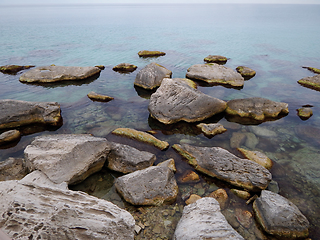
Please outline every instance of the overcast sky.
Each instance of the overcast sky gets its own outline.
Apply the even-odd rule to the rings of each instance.
[[[156,3],[197,3],[195,4],[204,3],[256,3],[269,4],[267,3],[274,4],[320,4],[320,0],[0,0],[0,5],[31,5],[38,4],[44,5],[61,4],[119,4],[123,3],[130,4],[134,4],[149,3],[147,4]]]

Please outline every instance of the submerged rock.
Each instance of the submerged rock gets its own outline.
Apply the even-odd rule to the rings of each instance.
[[[26,176],[28,172],[28,168],[26,167],[25,160],[22,158],[11,158],[11,157],[6,160],[1,162],[0,163],[0,181],[15,180],[19,180]]]
[[[115,180],[115,186],[117,190],[123,197],[126,201],[134,205],[160,205],[164,203],[169,203],[174,202],[176,198],[178,193],[178,186],[175,179],[174,172],[169,168],[165,166],[152,166],[145,169],[136,171],[120,177]]]
[[[26,148],[24,152],[27,165],[30,171],[40,170],[48,176],[50,180],[56,183],[66,182],[69,184],[75,184],[80,182],[92,174],[101,170],[106,160],[108,154],[111,148],[109,142],[103,138],[99,138],[84,134],[60,134],[56,135],[39,136],[29,145]]]
[[[7,144],[11,142],[12,142],[16,141],[20,139],[21,135],[20,131],[16,130],[10,130],[5,132],[4,131],[1,135],[0,133],[0,145]]]
[[[303,107],[298,109],[297,110],[298,117],[299,116],[302,120],[306,120],[310,118],[313,114],[313,112],[311,108],[309,107]]]
[[[241,148],[236,149],[246,158],[255,162],[259,164],[269,170],[272,168],[273,164],[272,160],[265,155],[264,153],[257,151],[251,151]]]
[[[191,194],[189,198],[185,201],[186,205],[188,205],[196,202],[198,200],[202,198],[200,196],[195,194]]]
[[[63,66],[54,66],[50,65],[52,66],[47,66],[39,67],[32,69],[21,75],[19,80],[22,82],[31,83],[48,83],[61,81],[80,80],[86,79],[97,74],[102,70],[97,67],[83,67],[67,66],[69,67]]]
[[[166,78],[171,78],[172,74],[172,72],[164,67],[156,63],[150,63],[144,68],[140,70],[136,76],[134,83],[135,86],[141,87],[145,89],[151,90],[155,88],[160,86],[163,79]]]
[[[224,64],[226,63],[228,59],[226,57],[218,55],[208,55],[205,59],[204,57],[204,61],[208,63],[213,63]]]
[[[226,109],[226,103],[219,99],[207,95],[199,91],[180,81],[175,81],[174,79],[164,78],[160,87],[151,96],[148,109],[152,117],[165,124],[172,124],[180,121],[193,122],[200,121],[222,112]]]
[[[31,102],[15,100],[10,100],[6,99],[4,100],[0,100],[0,129],[13,128],[33,124],[46,124],[54,126],[58,126],[62,124],[62,120],[60,106],[57,102]]]
[[[314,89],[320,91],[320,74],[317,74],[317,75],[310,77],[306,77],[299,80],[299,81],[297,82],[303,86]]]
[[[208,83],[213,83],[231,86],[232,87],[242,87],[244,84],[244,78],[238,73],[234,71],[230,68],[225,67],[215,63],[212,63],[208,64],[197,64],[190,67],[187,71],[186,77],[193,80],[199,80],[204,81]]]
[[[236,69],[238,73],[240,73],[243,78],[244,76],[244,79],[249,79],[255,76],[256,75],[256,71],[255,71],[250,68],[243,66],[238,66]]]
[[[139,57],[155,57],[167,55],[166,54],[165,52],[157,51],[141,50],[143,51],[139,51],[138,53]]]
[[[114,67],[113,68],[114,71],[126,73],[127,72],[132,72],[136,70],[137,68],[138,67],[132,64],[126,63],[121,63],[119,64]]]
[[[236,189],[231,189],[231,192],[240,198],[245,199],[243,200],[248,200],[251,196],[251,194],[249,192]]]
[[[222,124],[218,123],[212,124],[209,124],[201,123],[197,125],[198,129],[199,127],[203,133],[207,136],[212,137],[218,134],[224,133],[224,132],[228,130],[224,128]]]
[[[39,171],[35,171],[19,181],[10,181],[0,182],[1,203],[0,206],[0,228],[12,239],[75,239],[84,240],[88,239],[133,240],[135,221],[130,213],[105,200],[97,198],[81,192],[67,190],[66,184],[55,184],[48,179],[45,174]]]
[[[215,199],[206,197],[198,200],[194,203],[184,207],[183,214],[177,225],[174,235],[173,240],[182,240],[205,239],[214,239],[237,240],[244,239],[240,234],[235,231],[227,221],[222,213],[221,214],[219,203]]]
[[[261,192],[261,196],[253,202],[253,209],[256,216],[258,222],[261,226],[268,234],[275,235],[280,237],[297,238],[304,238],[308,237],[309,222],[306,217],[302,214],[296,205],[295,205],[287,199],[277,194],[270,191],[265,190]]]
[[[28,65],[24,66],[16,65],[6,65],[4,66],[0,66],[0,72],[7,74],[15,74],[22,70],[27,69],[29,69],[36,66],[32,65]]]
[[[225,209],[228,203],[228,196],[227,192],[223,189],[220,188],[213,192],[209,194],[209,197],[215,198],[219,203],[220,207],[222,210]]]
[[[230,183],[236,186],[241,187],[250,191],[257,191],[265,189],[268,185],[272,178],[271,173],[267,169],[252,161],[246,159],[242,159],[236,156],[224,149],[219,147],[198,147],[185,144],[175,144],[173,147],[180,155],[187,159],[188,163],[194,167],[195,169],[208,175]]]
[[[181,175],[178,179],[179,182],[184,183],[193,183],[198,182],[200,181],[200,177],[199,176],[196,172],[189,170],[187,171]]]
[[[98,101],[107,102],[112,100],[115,98],[106,95],[98,94],[92,91],[87,95],[91,100]]]

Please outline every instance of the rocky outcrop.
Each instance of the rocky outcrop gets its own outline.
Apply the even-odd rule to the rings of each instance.
[[[62,124],[62,120],[60,106],[57,102],[31,102],[15,100],[10,100],[6,99],[4,100],[0,100],[0,129],[14,128],[31,124],[46,124],[54,126],[58,126]]]
[[[20,71],[27,69],[29,69],[36,66],[31,65],[22,66],[18,65],[6,65],[4,66],[0,66],[0,72],[7,74],[16,74]]]
[[[86,95],[90,98],[90,99],[94,101],[98,101],[107,102],[112,100],[115,98],[106,95],[98,94],[92,91]]]
[[[82,192],[71,191],[66,189],[66,184],[55,184],[48,179],[45,175],[39,171],[35,171],[19,181],[10,181],[0,182],[0,194],[1,198],[0,209],[0,228],[12,239],[75,239],[84,240],[88,239],[133,240],[135,222],[133,217],[126,211],[121,209],[112,203],[89,195]]]
[[[279,102],[275,102],[268,99],[257,97],[251,97],[253,98],[239,99],[231,100],[227,102],[226,113],[235,116],[243,118],[251,118],[257,121],[263,121],[269,118],[276,118],[289,113],[288,107],[288,103]]]
[[[159,166],[152,166],[145,169],[136,171],[120,177],[115,180],[115,186],[117,190],[122,196],[126,201],[134,205],[160,205],[164,203],[169,203],[174,202],[177,196],[178,192],[178,186],[175,179],[174,172],[168,167],[161,165]]]
[[[210,124],[201,123],[196,126],[207,136],[210,137],[216,136],[214,135],[220,134],[226,131],[228,130],[224,128],[222,124],[218,123],[212,124],[214,123]]]
[[[302,85],[303,86],[320,91],[320,74],[317,74],[317,75],[310,77],[306,77],[299,80],[298,83]]]
[[[6,160],[1,162],[0,163],[0,181],[15,180],[19,180],[26,176],[28,172],[28,168],[26,167],[25,160],[22,158],[11,158],[11,157]]]
[[[261,196],[253,202],[253,207],[256,218],[258,222],[265,231],[271,235],[275,235],[279,237],[298,238],[304,238],[308,237],[309,222],[305,216],[301,213],[297,206],[285,198],[276,193],[269,191],[265,190],[261,192]]]
[[[16,130],[11,130],[4,132],[1,134],[0,135],[0,145],[8,144],[8,143],[16,141],[20,139],[21,135],[20,131]]]
[[[273,164],[272,160],[265,155],[264,153],[257,151],[250,151],[246,149],[240,148],[236,149],[246,158],[255,162],[259,164],[269,170],[272,168]]]
[[[241,75],[230,68],[214,63],[209,63],[211,64],[197,64],[190,67],[187,71],[186,77],[193,80],[197,80],[204,81],[208,83],[211,83],[225,85],[233,87],[242,87],[244,84],[244,79]]]
[[[145,89],[151,90],[155,88],[160,86],[163,79],[166,78],[171,78],[172,74],[172,72],[164,67],[156,63],[150,63],[144,68],[140,70],[136,76],[134,83],[135,86],[141,87]]]
[[[67,66],[69,67],[63,66],[54,66],[50,65],[52,66],[47,66],[39,67],[32,69],[23,74],[19,77],[20,82],[31,83],[48,83],[62,81],[79,80],[83,80],[93,76],[99,73],[102,70],[97,67],[81,67]]]
[[[193,88],[182,82],[167,78],[165,78],[160,86],[155,93],[152,94],[150,100],[148,109],[152,117],[165,124],[170,124],[181,121],[192,122],[200,121],[222,112],[226,109],[226,103],[220,99],[214,98],[203,93],[198,90]]]
[[[238,73],[240,73],[242,77],[247,80],[255,76],[256,75],[256,71],[255,71],[252,69],[248,67],[242,66],[238,66],[236,69]]]
[[[138,53],[139,57],[155,57],[167,55],[166,54],[165,52],[157,51],[141,50],[143,51],[139,51]]]
[[[152,166],[157,157],[153,154],[145,151],[140,151],[137,149],[127,145],[116,143],[112,143],[111,150],[108,156],[107,163],[108,161],[108,168],[114,171],[125,173],[129,173],[146,168]]]
[[[176,240],[208,239],[214,239],[237,240],[244,239],[240,234],[235,231],[227,221],[221,212],[219,204],[214,198],[206,197],[198,200],[196,202],[184,207],[183,214],[176,228],[173,239]]]
[[[114,67],[113,66],[113,70],[121,73],[126,73],[135,71],[137,68],[138,67],[132,64],[126,63],[121,63],[119,64]]]
[[[36,170],[40,170],[48,176],[50,180],[56,183],[66,182],[69,184],[75,184],[81,182],[90,175],[101,170],[105,162],[110,149],[110,144],[106,139],[94,137],[90,135],[80,134],[60,134],[56,135],[38,136],[31,144],[27,146],[24,152],[26,163],[30,171]]]
[[[224,64],[226,63],[228,59],[226,57],[218,55],[208,55],[205,59],[204,57],[204,61],[208,63],[213,63]]]
[[[258,191],[266,188],[271,180],[272,178],[271,173],[267,169],[256,163],[247,159],[242,159],[236,156],[224,149],[219,147],[198,147],[185,144],[175,144],[173,147],[180,155],[186,158],[187,162],[197,170],[212,177],[214,177],[227,182],[236,186],[241,187],[250,191]]]
[[[162,141],[156,138],[150,134],[145,132],[139,131],[134,129],[126,128],[119,128],[115,129],[115,130],[111,132],[116,135],[123,136],[136,140],[152,145],[162,150],[164,150],[168,148],[169,147],[169,143],[164,141]]]

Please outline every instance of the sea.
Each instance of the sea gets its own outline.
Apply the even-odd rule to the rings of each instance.
[[[320,92],[300,85],[297,81],[314,73],[302,67],[320,68],[320,5],[250,4],[182,4],[116,5],[47,5],[18,6],[0,5],[0,66],[10,64],[44,66],[54,64],[58,66],[105,66],[98,77],[76,83],[64,83],[36,85],[20,83],[19,78],[27,69],[14,75],[0,73],[0,98],[40,102],[58,102],[61,106],[63,125],[55,130],[32,127],[26,130],[18,143],[0,148],[0,161],[4,161],[10,157],[23,157],[24,148],[37,136],[49,134],[90,134],[152,152],[157,156],[156,164],[172,157],[176,162],[179,193],[177,200],[172,204],[156,207],[149,206],[137,208],[125,202],[117,193],[113,185],[113,180],[122,174],[105,170],[91,176],[82,183],[71,188],[111,201],[132,213],[143,229],[135,239],[171,239],[187,198],[194,193],[204,197],[219,188],[224,188],[229,196],[229,205],[223,212],[230,224],[246,239],[273,239],[262,232],[254,221],[252,204],[248,205],[229,190],[233,187],[226,183],[199,173],[200,181],[196,183],[182,183],[179,179],[187,171],[194,170],[171,148],[161,151],[151,146],[113,135],[112,131],[118,127],[132,128],[142,131],[153,131],[156,137],[169,142],[171,146],[176,143],[186,143],[197,146],[220,146],[241,157],[236,147],[263,152],[274,162],[271,171],[273,178],[271,188],[294,203],[310,221],[310,239],[320,239]],[[227,129],[225,133],[209,138],[197,131],[196,124],[183,122],[167,126],[150,117],[148,106],[152,92],[135,87],[134,82],[137,73],[153,61],[171,70],[174,78],[184,78],[189,67],[195,64],[202,64],[208,55],[221,55],[229,58],[225,66],[234,69],[239,66],[246,66],[256,70],[256,76],[246,81],[242,89],[229,88],[197,82],[199,91],[225,101],[253,97],[262,97],[275,101],[289,103],[289,114],[279,119],[260,123],[239,122],[224,116],[209,118],[206,123],[221,123]],[[137,70],[127,74],[115,72],[111,69],[119,63],[130,63],[138,66]],[[86,95],[91,91],[114,97],[112,101],[105,103],[92,101]],[[141,50],[157,50],[165,52],[165,56],[154,58],[140,58],[137,53]],[[297,116],[297,109],[305,105],[312,105],[313,116],[306,120]]]

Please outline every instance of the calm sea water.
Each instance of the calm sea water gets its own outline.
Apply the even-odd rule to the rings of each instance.
[[[110,131],[120,127],[129,127],[144,131],[153,129],[158,131],[157,137],[173,144],[183,142],[201,146],[221,146],[238,155],[237,151],[229,145],[234,133],[245,133],[248,139],[239,146],[264,152],[275,162],[272,172],[273,178],[278,184],[281,194],[295,203],[311,222],[310,236],[314,239],[320,239],[320,191],[319,187],[320,157],[319,147],[320,141],[320,92],[302,87],[296,82],[301,78],[315,75],[301,66],[320,67],[320,5],[222,5],[126,5],[26,7],[1,6],[0,11],[0,65],[13,64],[42,66],[43,65],[84,66],[105,65],[106,69],[102,71],[99,78],[76,85],[61,84],[45,86],[23,84],[18,81],[20,75],[7,75],[0,73],[0,99],[14,99],[32,101],[55,101],[61,104],[64,125],[57,130],[40,132],[32,130],[15,146],[5,149],[0,149],[0,162],[11,157],[23,157],[23,150],[36,135],[62,133],[88,133],[135,146],[156,153],[158,163],[173,156],[176,160],[180,173],[189,167],[172,149],[162,152],[151,147],[110,135]],[[290,112],[287,116],[279,120],[261,124],[257,126],[234,123],[224,118],[209,120],[221,122],[229,131],[209,139],[194,130],[194,124],[179,124],[172,126],[164,126],[149,118],[149,114],[147,109],[150,93],[134,88],[133,83],[137,72],[151,62],[157,62],[173,72],[173,77],[184,77],[189,66],[203,62],[203,58],[210,54],[229,57],[226,66],[234,69],[241,64],[256,70],[257,76],[245,82],[244,88],[239,90],[216,86],[199,85],[198,89],[211,96],[226,100],[257,96],[288,103]],[[111,183],[114,175],[107,173],[102,173],[106,175],[95,175],[76,188],[115,202],[124,207],[124,203],[117,197]],[[188,193],[195,192],[204,196],[217,186],[228,188],[221,183],[201,175],[201,185],[180,185],[179,206],[183,205],[183,197]],[[139,68],[131,74],[120,74],[112,71],[112,67],[123,62],[136,64]],[[93,102],[85,96],[90,90],[114,97],[113,101],[106,103]],[[297,117],[296,109],[306,104],[312,104],[314,115],[306,122]],[[149,59],[138,58],[137,52],[141,50],[158,50],[166,52],[166,56]],[[238,227],[237,230],[248,239],[261,239],[244,228]],[[176,222],[172,219],[172,227],[162,239],[170,238]],[[94,187],[98,180],[104,183],[104,187]],[[272,131],[273,137],[266,135]],[[201,187],[207,191],[202,193]],[[166,227],[171,226],[167,221]],[[229,212],[233,211],[231,206]]]

